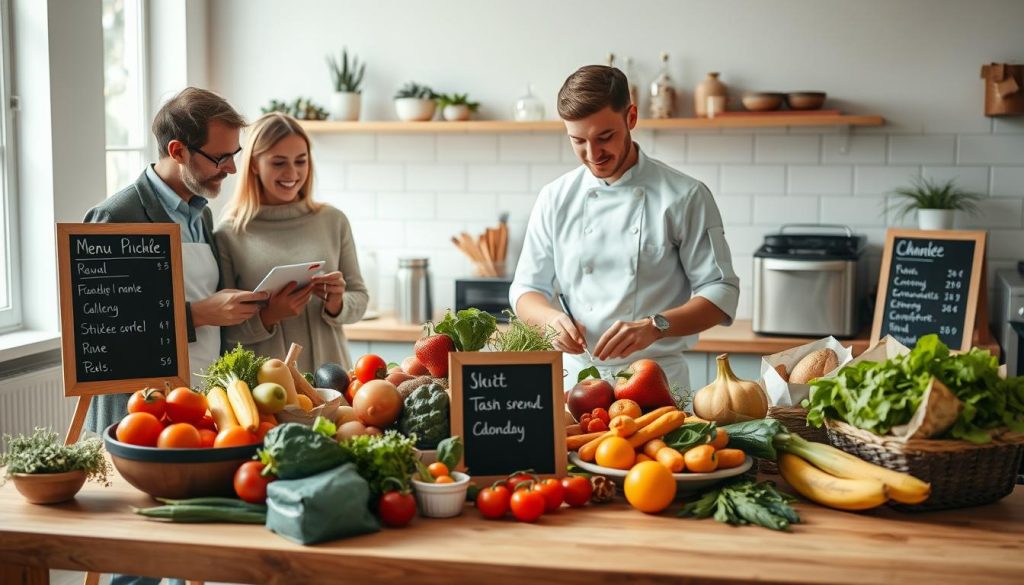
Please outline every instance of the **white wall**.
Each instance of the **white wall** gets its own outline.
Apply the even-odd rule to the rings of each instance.
[[[580,65],[602,61],[609,51],[633,58],[642,86],[655,75],[659,51],[671,53],[673,74],[684,89],[684,112],[692,111],[688,98],[706,71],[717,70],[732,90],[826,90],[832,105],[852,113],[881,113],[889,122],[883,129],[855,129],[848,154],[840,154],[836,129],[787,129],[638,133],[637,140],[650,153],[707,182],[716,195],[744,286],[740,315],[749,316],[752,254],[765,234],[786,221],[842,222],[853,225],[877,246],[889,221],[880,213],[886,192],[918,175],[936,178],[958,177],[964,186],[985,193],[984,214],[964,225],[990,228],[992,268],[1006,267],[1024,255],[1024,118],[995,120],[982,116],[981,64],[994,61],[1024,61],[1024,2],[1009,0],[962,2],[954,0],[776,1],[541,2],[487,3],[453,0],[426,2],[219,0],[209,6],[209,83],[253,119],[268,100],[309,96],[325,105],[331,88],[324,56],[345,46],[368,62],[364,119],[394,119],[390,97],[408,79],[430,84],[435,90],[467,92],[482,102],[481,118],[504,118],[529,81],[554,117],[554,96],[565,77]],[[528,135],[338,135],[317,138],[318,197],[336,204],[354,219],[357,244],[376,253],[381,270],[376,293],[384,308],[392,303],[392,277],[398,255],[427,252],[431,256],[440,307],[452,302],[452,281],[470,268],[447,239],[462,229],[476,231],[494,223],[499,210],[512,212],[513,238],[519,236],[539,186],[576,165],[564,136],[551,133]]]

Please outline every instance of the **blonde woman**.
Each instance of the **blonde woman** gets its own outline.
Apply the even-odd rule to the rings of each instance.
[[[325,260],[325,274],[315,277],[310,285],[300,288],[291,283],[274,293],[256,316],[241,324],[225,329],[225,341],[231,346],[239,342],[259,355],[283,358],[292,341],[305,347],[297,363],[300,371],[311,371],[326,362],[340,363],[348,370],[352,365],[341,325],[362,319],[368,302],[368,293],[360,273],[350,223],[340,210],[313,200],[313,165],[309,138],[294,118],[279,113],[271,113],[260,118],[250,127],[239,167],[239,179],[234,197],[227,205],[224,217],[215,232],[224,286],[252,291],[273,266]]]

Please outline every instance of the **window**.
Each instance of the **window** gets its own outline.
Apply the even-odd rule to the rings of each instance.
[[[107,196],[111,195],[133,182],[144,167],[147,158],[148,134],[146,119],[146,101],[145,50],[143,0],[103,0],[104,68]]]
[[[0,60],[2,67],[0,78],[0,330],[14,329],[21,325],[21,292],[18,286],[19,265],[17,244],[18,240],[16,182],[16,153],[12,120],[14,110],[12,97],[9,92],[11,85],[11,43],[9,1],[0,0]]]

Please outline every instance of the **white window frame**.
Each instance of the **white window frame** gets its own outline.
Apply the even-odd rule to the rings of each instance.
[[[15,116],[17,109],[17,97],[10,93],[12,86],[12,34],[10,0],[0,0],[0,25],[3,29],[0,47],[0,60],[2,67],[0,78],[0,131],[3,137],[3,143],[0,147],[0,162],[3,166],[4,179],[0,185],[0,206],[4,207],[2,217],[7,237],[4,258],[0,259],[7,281],[9,300],[8,306],[0,306],[0,332],[21,329],[23,314],[18,215],[17,147],[14,128]]]
[[[105,140],[105,147],[104,160],[106,165],[106,158],[108,153],[117,152],[138,152],[143,161],[149,160],[152,146],[151,134],[148,129],[146,117],[149,111],[149,64],[148,60],[149,54],[148,5],[148,0],[137,0],[138,6],[138,12],[136,16],[136,23],[139,33],[138,52],[136,56],[139,64],[139,79],[135,81],[141,102],[141,117],[139,121],[142,125],[142,142],[138,144],[112,145]],[[118,191],[128,185],[116,185],[112,189],[108,189],[107,198],[113,195]]]

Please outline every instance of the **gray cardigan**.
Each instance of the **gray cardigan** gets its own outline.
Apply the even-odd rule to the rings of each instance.
[[[144,171],[135,182],[88,211],[84,221],[90,223],[175,223],[163,207]],[[86,427],[89,431],[102,432],[105,427],[118,421],[126,414],[127,404],[130,393],[124,394],[103,395],[94,397],[91,403],[86,420]],[[205,240],[211,246],[214,257],[219,260],[219,254],[213,234],[213,222],[212,211],[207,207],[203,209],[201,221]],[[190,303],[186,303],[186,318],[189,342],[196,341],[195,330],[192,320]],[[222,288],[220,281],[217,289]]]

